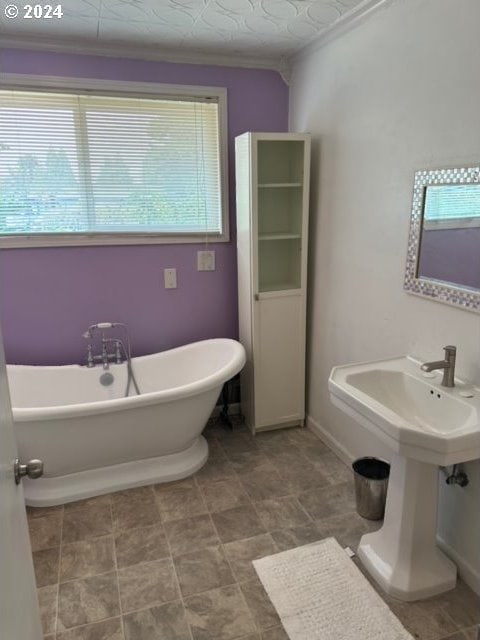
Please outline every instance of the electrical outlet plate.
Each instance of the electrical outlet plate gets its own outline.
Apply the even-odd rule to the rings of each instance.
[[[206,250],[204,251],[197,251],[197,271],[215,271],[215,250]]]
[[[164,270],[164,278],[165,288],[168,289],[172,289],[177,288],[177,283],[176,268],[167,268],[165,269]]]

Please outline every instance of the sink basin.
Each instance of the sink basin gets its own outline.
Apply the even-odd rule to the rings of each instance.
[[[442,373],[424,374],[420,369],[421,362],[407,356],[384,361],[334,367],[329,380],[329,386],[332,402],[384,441],[395,451],[413,459],[440,465],[448,465],[480,458],[480,390],[459,381],[453,389],[440,386]],[[474,395],[468,398],[460,394]]]
[[[406,601],[430,597],[454,588],[456,583],[456,566],[436,545],[438,490],[438,465],[444,466],[480,458],[480,390],[460,380],[455,381],[456,386],[452,389],[441,386],[442,372],[424,373],[420,370],[421,362],[410,357],[401,357],[388,360],[334,367],[329,378],[329,390],[332,403],[355,420],[359,425],[377,436],[392,449],[391,468],[383,527],[379,531],[363,535],[357,553],[367,570],[387,593]]]

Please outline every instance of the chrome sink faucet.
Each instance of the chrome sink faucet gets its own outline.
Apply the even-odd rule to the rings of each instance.
[[[451,388],[455,386],[455,381],[456,346],[448,345],[444,347],[445,355],[445,359],[438,361],[428,362],[421,365],[421,370],[423,371],[430,372],[434,370],[443,370],[443,378],[441,384],[442,386]]]

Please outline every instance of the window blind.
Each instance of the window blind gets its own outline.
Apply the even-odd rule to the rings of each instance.
[[[426,188],[425,198],[424,215],[425,221],[449,221],[466,218],[480,218],[480,185],[476,184],[462,184],[460,185],[433,185]]]
[[[222,230],[222,211],[218,99],[115,97],[89,94],[41,93],[26,91],[0,91],[0,234],[7,235],[138,233],[143,234],[220,234]]]

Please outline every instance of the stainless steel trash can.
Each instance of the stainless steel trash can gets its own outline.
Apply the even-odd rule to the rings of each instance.
[[[384,516],[390,466],[387,462],[373,457],[363,457],[355,461],[352,465],[354,475],[357,513],[364,518],[371,520],[381,520]]]

